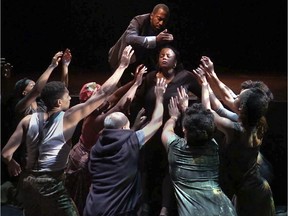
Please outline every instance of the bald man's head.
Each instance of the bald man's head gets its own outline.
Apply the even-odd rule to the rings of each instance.
[[[115,112],[110,114],[104,119],[104,128],[107,129],[129,129],[130,127],[130,123],[127,117],[123,113],[119,112]]]

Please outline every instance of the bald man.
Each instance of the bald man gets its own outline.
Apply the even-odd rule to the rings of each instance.
[[[157,84],[155,87],[156,102],[151,121],[143,128],[137,131],[130,130],[130,123],[126,115],[120,112],[114,112],[107,116],[104,121],[104,129],[96,144],[91,148],[90,159],[88,167],[92,177],[92,187],[87,197],[86,204],[84,211],[84,216],[101,215],[136,215],[140,205],[141,188],[140,175],[138,168],[139,151],[148,140],[152,137],[162,124],[163,110],[163,95],[166,89],[166,82],[163,78],[157,80]]]

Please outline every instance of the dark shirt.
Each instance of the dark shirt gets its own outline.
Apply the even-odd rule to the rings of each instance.
[[[135,213],[138,210],[141,193],[141,189],[140,176],[138,170],[138,163],[140,146],[136,132],[130,130],[114,129],[104,129],[102,134],[96,144],[91,149],[90,159],[88,167],[92,177],[92,187],[87,197],[84,213],[85,216],[100,215],[104,216],[113,215],[127,215]]]

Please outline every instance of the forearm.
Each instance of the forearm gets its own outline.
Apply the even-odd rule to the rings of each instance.
[[[68,66],[64,64],[62,67],[61,81],[64,83],[67,88],[68,88],[68,81],[69,83],[68,74]]]
[[[210,100],[209,96],[208,83],[203,83],[202,86],[202,96],[201,101],[205,108],[211,110]]]
[[[230,107],[234,100],[233,95],[235,95],[233,91],[226,85],[217,77],[213,77],[213,83],[212,87],[215,87],[217,91],[218,92],[220,97],[226,105]]]
[[[176,123],[178,119],[179,118],[175,116],[171,116],[167,121],[164,126],[163,131],[167,131],[165,130],[169,131],[174,132],[174,130]]]
[[[34,90],[38,92],[40,94],[42,90],[46,84],[51,74],[55,68],[55,66],[51,65],[48,66],[48,67],[38,79],[35,84],[35,85],[32,90]]]
[[[208,85],[209,97],[211,106],[213,110],[217,110],[223,107],[222,103],[219,100],[214,93],[210,86],[211,85]]]
[[[163,103],[163,99],[156,99],[155,109],[154,109],[151,120],[149,124],[150,124],[156,127],[160,127],[162,125],[163,121],[163,114],[164,110]]]
[[[105,95],[109,95],[115,88],[120,79],[124,72],[124,71],[127,67],[120,64],[120,65],[113,74],[101,87],[99,91],[103,91]]]
[[[130,81],[130,82],[119,88],[111,95],[109,96],[108,100],[112,107],[113,106],[118,102],[125,93],[129,90],[132,85],[133,85],[134,81]]]

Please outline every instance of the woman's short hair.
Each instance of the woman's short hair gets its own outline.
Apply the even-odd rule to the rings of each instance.
[[[265,116],[268,110],[269,102],[270,100],[266,93],[262,90],[258,88],[251,88],[241,93],[239,98],[240,100],[240,119],[242,122],[244,127],[255,127],[259,122],[261,118]]]
[[[183,126],[186,130],[186,136],[188,145],[199,145],[203,144],[212,139],[215,131],[214,117],[211,111],[206,109],[205,108],[201,103],[194,103],[194,104],[186,109],[182,124]]]

